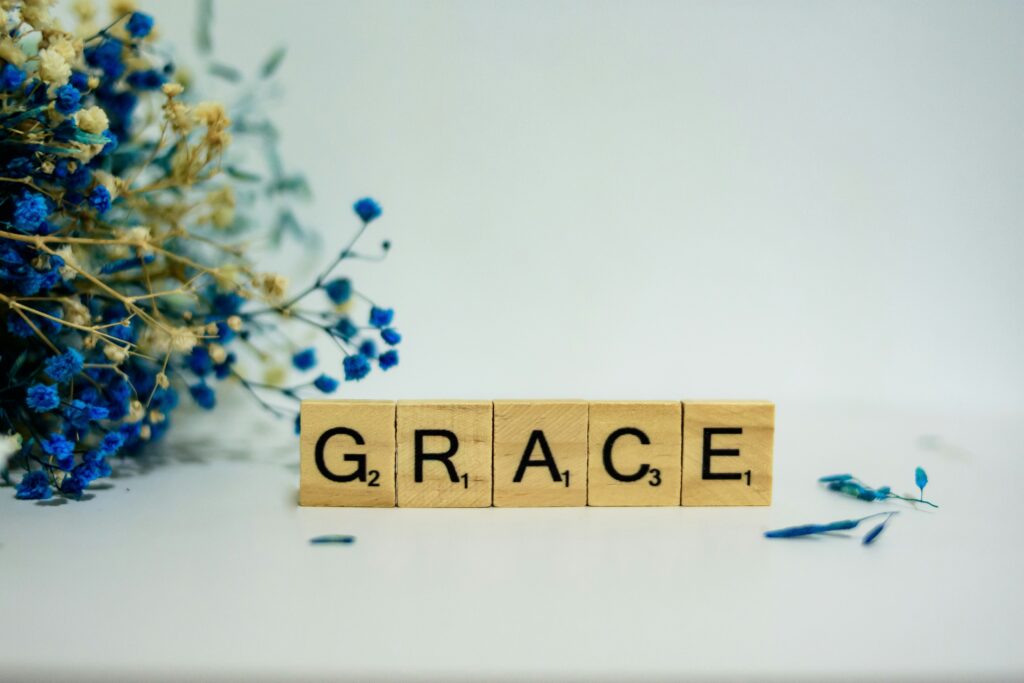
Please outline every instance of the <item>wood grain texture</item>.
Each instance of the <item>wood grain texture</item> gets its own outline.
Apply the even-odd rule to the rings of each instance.
[[[775,405],[769,402],[685,401],[683,411],[683,449],[682,506],[762,506],[771,504]]]
[[[299,504],[305,506],[393,507],[395,503],[395,403],[388,401],[347,401],[303,401],[301,405]],[[317,465],[317,442],[321,442],[323,470]],[[332,481],[324,472],[336,477],[352,478],[350,481]],[[353,434],[337,430],[352,430]]]
[[[582,506],[586,505],[588,403],[584,401],[494,401],[494,505],[499,507]],[[523,461],[534,464],[523,467]],[[520,481],[515,480],[521,472]]]
[[[588,504],[593,506],[680,506],[680,490],[682,467],[682,405],[680,401],[659,402],[590,402],[589,408]],[[609,463],[604,461],[607,447]]]
[[[488,401],[399,401],[397,409],[397,502],[399,507],[489,507],[492,502],[492,403]],[[421,481],[416,480],[417,447],[423,456],[419,458]]]

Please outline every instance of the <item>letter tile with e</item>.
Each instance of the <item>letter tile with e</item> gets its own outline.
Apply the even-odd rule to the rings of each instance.
[[[683,409],[683,461],[682,506],[765,506],[771,504],[773,447],[775,408],[774,403],[751,401],[685,401]]]

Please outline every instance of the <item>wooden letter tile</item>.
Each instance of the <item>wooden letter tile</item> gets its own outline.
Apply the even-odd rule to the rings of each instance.
[[[299,505],[312,506],[393,507],[395,502],[395,403],[387,401],[307,401],[301,403],[300,464]]]
[[[682,506],[758,506],[771,504],[773,443],[775,408],[771,402],[745,402],[685,401],[683,408],[683,463]]]
[[[589,411],[588,504],[592,506],[678,506],[680,502],[680,485],[682,466],[682,405],[679,401],[667,402],[591,402]]]
[[[504,507],[562,506],[582,506],[586,504],[588,403],[582,401],[494,401],[494,505]]]
[[[397,498],[399,507],[489,507],[492,500],[492,405],[490,401],[399,401],[397,411]]]

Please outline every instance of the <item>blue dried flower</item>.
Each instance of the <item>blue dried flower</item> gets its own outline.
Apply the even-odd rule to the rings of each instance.
[[[392,349],[380,355],[378,362],[381,369],[386,371],[393,367],[397,366],[399,361],[399,356],[397,350]]]
[[[72,470],[72,476],[77,478],[82,482],[83,487],[104,475],[102,473],[103,470],[98,461],[93,461],[87,460],[75,466]]]
[[[62,434],[54,432],[40,442],[40,446],[45,453],[55,458],[58,467],[62,469],[70,469],[73,462],[73,443]]]
[[[0,71],[0,90],[11,92],[21,87],[25,80],[27,74],[11,64],[5,64]]]
[[[382,210],[379,204],[371,198],[368,197],[357,200],[353,206],[354,211],[364,223],[368,223],[376,219],[382,214]]]
[[[370,362],[368,358],[361,354],[354,354],[346,357],[343,362],[344,375],[347,381],[357,381],[363,379],[370,372],[371,368]]]
[[[44,372],[49,378],[58,383],[64,383],[80,373],[83,367],[83,359],[80,353],[74,348],[69,348],[67,351],[59,355],[51,357],[44,362]]]
[[[108,457],[116,454],[125,442],[125,437],[123,433],[119,432],[110,432],[104,435],[96,451],[98,457]]]
[[[57,111],[64,115],[69,115],[77,111],[80,107],[81,93],[72,85],[68,84],[60,87],[56,91],[54,101],[54,106]]]
[[[38,413],[42,413],[52,411],[60,405],[60,399],[56,387],[49,385],[38,383],[29,386],[26,392],[26,404],[29,408]]]
[[[306,348],[293,355],[292,362],[295,368],[304,371],[311,369],[317,364],[316,352],[314,348]]]
[[[88,428],[90,422],[106,419],[109,415],[109,411],[106,407],[90,404],[78,399],[74,399],[63,409],[63,414],[68,424],[77,429],[83,430]]]
[[[216,396],[214,390],[205,383],[200,383],[189,387],[190,394],[200,407],[207,410],[212,410],[216,405]]]
[[[16,487],[16,498],[24,500],[38,500],[49,499],[52,495],[52,491],[50,487],[49,479],[45,472],[41,470],[35,470],[26,473]]]
[[[88,84],[89,78],[87,74],[81,71],[73,71],[69,80],[69,83],[81,93],[83,93],[89,90]]]
[[[336,304],[342,304],[350,299],[352,291],[351,281],[346,278],[339,278],[331,281],[324,285],[324,290],[330,300]]]
[[[60,490],[63,494],[77,498],[81,496],[87,483],[81,476],[71,473],[63,478],[60,484]]]
[[[370,313],[369,320],[370,323],[373,327],[382,328],[386,327],[391,324],[394,316],[394,310],[392,309],[373,306]]]
[[[134,88],[142,91],[159,89],[165,82],[164,76],[156,70],[150,69],[131,73],[127,78],[128,84]]]
[[[25,190],[15,201],[13,217],[13,224],[16,230],[25,233],[34,234],[40,226],[51,213],[51,208],[47,199],[42,195],[30,190]]]
[[[96,185],[90,193],[88,199],[89,206],[94,209],[97,213],[101,215],[108,211],[111,205],[111,196],[105,185]]]
[[[374,341],[370,339],[366,339],[359,345],[359,352],[367,357],[372,359],[377,357],[377,347]]]
[[[389,345],[393,346],[399,344],[401,340],[401,336],[398,331],[397,331],[392,328],[385,328],[381,333],[382,339]]]
[[[139,39],[143,38],[150,34],[154,23],[153,19],[150,15],[140,12],[134,12],[129,19],[127,23],[127,29],[129,34],[133,37]]]
[[[123,45],[118,39],[108,38],[97,45],[88,47],[84,51],[85,60],[90,66],[98,68],[104,71],[107,78],[118,79],[125,69],[122,61]]]
[[[188,360],[188,368],[195,374],[200,377],[204,377],[212,371],[213,367],[213,362],[208,349],[206,346],[197,345],[192,348]]]
[[[333,328],[334,333],[341,338],[347,341],[358,335],[359,331],[357,326],[347,317],[341,317],[335,324]]]
[[[320,391],[326,394],[332,393],[339,387],[339,382],[335,379],[325,374],[322,374],[314,380],[314,386]]]

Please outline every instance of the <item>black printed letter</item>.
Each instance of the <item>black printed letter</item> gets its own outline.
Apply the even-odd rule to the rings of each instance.
[[[635,482],[646,476],[649,470],[649,465],[645,463],[641,465],[638,471],[633,474],[625,475],[616,470],[612,458],[612,451],[614,443],[620,436],[629,435],[637,437],[641,444],[650,445],[650,439],[643,431],[632,427],[624,427],[613,432],[606,440],[603,449],[603,463],[606,470],[613,479],[624,482]]]
[[[517,484],[521,482],[528,466],[547,466],[554,482],[561,482],[562,478],[542,430],[534,430],[530,436],[513,481]],[[536,444],[539,444],[543,457],[537,460],[529,458]]]
[[[344,454],[343,461],[357,463],[355,471],[346,475],[338,475],[328,469],[325,462],[324,450],[329,439],[335,436],[348,436],[358,445],[366,445],[363,437],[356,431],[346,427],[338,427],[327,430],[319,438],[315,447],[315,463],[320,473],[326,478],[334,482],[367,481],[366,454]]]
[[[711,458],[715,456],[739,456],[741,452],[737,449],[712,449],[711,444],[712,436],[718,434],[742,434],[742,428],[704,428],[703,435],[703,449],[702,480],[736,480],[741,479],[743,475],[737,472],[721,473],[711,473]]]
[[[453,432],[446,430],[415,430],[415,437],[414,468],[415,482],[423,483],[423,461],[428,460],[434,460],[444,463],[450,479],[453,483],[459,483],[459,477],[456,468],[450,460],[458,450],[459,445],[457,436]],[[423,441],[429,436],[443,437],[449,439],[449,449],[443,453],[425,453]]]

